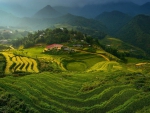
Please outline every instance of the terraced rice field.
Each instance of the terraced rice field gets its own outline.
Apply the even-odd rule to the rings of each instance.
[[[0,56],[0,77],[4,76],[5,66],[6,65],[5,58],[1,53]]]
[[[112,71],[121,70],[122,68],[122,66],[118,63],[114,61],[101,61],[103,62],[99,62],[97,63],[89,69],[88,68],[87,72],[94,71]]]
[[[17,56],[16,56],[13,54],[3,52],[2,54],[5,56],[6,60],[7,64],[6,62],[5,74],[10,74],[17,71],[26,72],[38,73],[39,71],[37,67],[37,63],[34,59],[25,57]]]
[[[66,65],[63,66],[66,68],[66,70],[73,71],[85,71],[94,65],[98,62],[106,61],[105,58],[104,58],[101,56],[93,54],[85,53],[81,53],[74,55],[68,58],[64,58],[64,62],[63,59],[61,62]]]
[[[145,109],[146,106],[150,106],[150,94],[145,92],[145,93],[140,90],[136,90],[132,85],[128,84],[129,85],[121,84],[104,84],[90,90],[84,91],[81,90],[86,82],[87,84],[93,80],[97,75],[92,75],[90,78],[90,74],[89,72],[86,76],[84,73],[66,73],[68,72],[57,74],[46,72],[45,72],[38,74],[32,74],[29,76],[17,77],[19,78],[11,77],[7,77],[0,79],[0,89],[8,92],[11,93],[17,97],[17,98],[22,100],[33,108],[37,110],[36,112],[47,113],[107,113],[105,112],[112,113],[135,113],[136,111],[140,112],[140,110]]]
[[[86,70],[87,66],[85,63],[81,62],[70,62],[72,63],[68,63],[67,68],[66,66],[67,70],[76,71],[82,71]]]

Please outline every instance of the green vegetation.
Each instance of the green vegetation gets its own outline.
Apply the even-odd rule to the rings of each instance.
[[[87,53],[77,53],[75,54],[74,54],[67,58],[64,57],[62,61],[63,64],[66,69],[70,71],[84,71],[86,70],[95,64],[95,63],[100,62],[106,60],[100,56],[94,55]]]
[[[135,112],[141,110],[145,106],[149,106],[150,104],[148,100],[150,96],[148,91],[136,89],[137,87],[134,85],[137,80],[143,78],[142,76],[138,76],[138,73],[133,73],[126,75],[125,73],[117,71],[119,72],[111,73],[104,72],[98,73],[79,73],[71,72],[73,73],[63,72],[58,74],[54,73],[45,72],[38,74],[32,74],[29,76],[20,77],[16,78],[12,77],[6,77],[0,80],[0,84],[1,90],[6,90],[1,94],[9,93],[17,97],[16,102],[19,98],[19,106],[22,102],[28,105],[32,108],[33,112],[85,112],[98,113],[99,111],[108,112],[117,112],[130,111]],[[6,110],[4,106],[7,104],[3,103],[3,107],[2,108]],[[13,101],[13,97],[8,100]],[[148,84],[145,80],[145,85],[149,85]],[[20,109],[25,110],[22,106]],[[127,78],[131,78],[128,81]],[[148,77],[143,77],[146,79]],[[133,78],[130,77],[135,77]]]
[[[23,101],[25,100],[19,99],[14,95],[11,93],[6,92],[5,90],[1,88],[0,91],[1,94],[0,99],[1,105],[0,103],[1,108],[0,106],[0,112],[8,112],[6,113],[10,112],[13,113],[18,112],[22,112],[23,113],[28,112],[32,113],[31,112],[33,113],[38,112],[37,110],[33,108],[28,104],[27,104]]]
[[[6,65],[6,61],[4,56],[1,54],[0,55],[0,77],[3,77],[4,75]]]
[[[122,66],[118,63],[113,61],[103,61],[98,63],[97,63],[88,70],[87,69],[88,72],[93,71],[111,71],[122,70]]]
[[[139,48],[126,43],[116,38],[110,36],[106,36],[104,39],[100,40],[100,43],[106,46],[105,49],[106,47],[108,51],[108,48],[113,48],[117,50],[118,52],[123,53],[121,54],[127,56],[130,57],[128,56],[133,57],[142,58],[146,58],[146,52],[143,52],[145,51]]]
[[[10,48],[10,47],[6,45],[0,44],[0,51],[7,50]]]
[[[5,60],[4,55],[6,58],[7,63],[5,68],[8,69],[9,75],[14,71],[13,75],[22,75],[21,72],[27,71],[26,76],[19,77],[7,76],[4,78],[0,79],[1,99],[2,104],[1,111],[10,112],[33,112],[31,113],[44,112],[46,113],[51,112],[56,112],[60,113],[65,112],[79,112],[99,113],[99,111],[112,113],[113,112],[125,112],[129,111],[142,113],[142,111],[149,111],[145,107],[149,106],[150,104],[147,100],[150,97],[149,92],[150,91],[149,72],[148,70],[150,66],[148,63],[142,67],[136,67],[136,65],[147,60],[140,60],[131,58],[127,58],[131,61],[126,64],[121,63],[114,61],[107,61],[103,56],[99,55],[106,52],[100,51],[100,49],[98,53],[92,53],[84,51],[79,51],[72,54],[52,55],[43,53],[42,50],[43,47],[35,47],[33,48],[23,49],[23,51],[14,50],[7,52],[3,52],[2,59]],[[32,74],[27,72],[33,72],[38,66],[41,73]],[[38,65],[35,63],[34,56],[38,63]],[[19,70],[16,74],[14,70]],[[11,107],[6,108],[7,104]]]
[[[147,59],[148,57],[146,53],[142,50],[138,48],[131,45],[127,44],[122,41],[118,39],[113,38],[109,36],[101,36],[104,38],[91,38],[93,37],[86,35],[88,34],[82,34],[81,32],[72,30],[68,30],[65,28],[57,28],[52,30],[50,29],[49,29],[38,31],[33,34],[28,34],[28,36],[18,40],[14,41],[13,44],[16,47],[23,46],[24,48],[28,48],[37,46],[46,47],[46,45],[57,43],[55,44],[61,44],[65,46],[65,47],[69,47],[70,49],[84,51],[92,53],[98,53],[97,51],[101,51],[99,53],[104,53],[101,55],[108,56],[106,57],[110,60],[115,60],[119,61],[122,60],[123,62],[127,62],[127,59],[124,57],[132,57],[143,58]],[[51,50],[51,51],[45,53],[50,54],[59,55],[68,53],[72,53],[70,51],[68,52],[69,51],[64,52],[64,51]]]
[[[130,19],[131,21],[132,16],[131,18],[128,14],[123,13],[119,11],[113,11],[111,12],[104,12],[96,17],[96,19],[103,23],[108,29],[107,32],[108,33],[112,35],[116,34],[120,28],[122,28]]]
[[[59,22],[52,24],[55,26],[53,27],[59,28],[66,27],[64,28],[69,28],[69,30],[73,29],[83,33],[91,36],[97,38],[101,39],[105,37],[106,33],[103,31],[106,31],[107,28],[100,22],[94,19],[88,19],[80,16],[76,16],[71,14],[67,14],[63,16],[58,19],[59,21]]]
[[[122,40],[128,42],[128,43],[138,47],[146,51],[146,53],[148,53],[149,55],[150,51],[149,47],[150,37],[150,31],[149,33],[150,25],[150,16],[144,15],[140,14],[142,15],[138,15],[136,16],[121,29],[119,31],[117,34],[117,38],[118,37]]]
[[[11,73],[18,74],[16,73],[21,74],[19,73],[24,74],[21,72],[27,72],[34,73],[32,72],[38,73],[39,71],[37,67],[37,63],[34,59],[25,57],[18,56],[14,56],[14,54],[9,53],[5,52],[1,53],[5,56],[7,64],[6,63],[5,74],[13,74]]]
[[[10,28],[6,27],[0,27],[0,40],[1,38],[0,42],[4,40],[11,40],[9,39],[13,40],[18,38],[22,38],[26,36],[28,36],[26,35],[30,32],[23,30],[23,28],[11,27]]]
[[[49,29],[43,30],[33,33],[35,34],[29,33],[28,36],[23,38],[24,39],[17,40],[13,42],[13,45],[17,47],[21,45],[22,45],[26,48],[32,47],[36,45],[34,44],[40,44],[44,43],[48,44],[59,43],[64,43],[69,41],[70,40],[75,39],[82,40],[84,37],[82,33],[81,32],[77,32],[72,30],[73,31],[69,31],[65,28],[63,28],[63,30],[59,28],[53,30]]]
[[[98,112],[107,113],[122,113],[129,112],[134,113],[136,112],[141,113],[149,111],[150,101],[149,103],[150,95],[150,71],[149,73],[150,65],[149,60],[139,59],[121,54],[133,46],[122,43],[118,45],[121,41],[111,37],[107,37],[102,40],[95,39],[73,30],[61,29],[58,28],[53,30],[48,29],[31,34],[21,40],[17,40],[14,44],[18,43],[18,49],[9,48],[9,51],[4,50],[0,55],[0,70],[3,78],[0,78],[0,112],[6,112],[39,113],[68,113],[72,112],[79,113],[100,113]],[[55,43],[63,44],[64,47],[60,48],[45,49],[46,45]],[[108,47],[105,45],[112,41],[118,48]],[[122,58],[126,58],[128,62],[124,63]],[[142,50],[135,48],[136,49],[142,52]],[[63,49],[67,47],[67,50]],[[104,45],[100,44],[103,42]]]

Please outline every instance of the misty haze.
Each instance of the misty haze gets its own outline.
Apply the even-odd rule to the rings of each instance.
[[[0,83],[0,113],[150,113],[150,31],[150,0],[77,0],[30,0],[0,0]]]

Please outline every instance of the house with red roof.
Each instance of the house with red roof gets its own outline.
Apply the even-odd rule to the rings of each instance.
[[[64,46],[60,44],[50,44],[52,45],[48,45],[45,49],[46,51],[49,50],[55,49],[59,50]]]

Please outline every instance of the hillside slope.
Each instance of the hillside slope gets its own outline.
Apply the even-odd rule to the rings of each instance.
[[[106,25],[106,26],[108,30],[109,34],[113,35],[122,27],[132,18],[128,15],[119,11],[113,11],[111,12],[104,12],[96,17],[95,19],[99,20],[101,22],[105,25]]]
[[[36,18],[52,18],[57,17],[61,15],[61,13],[60,13],[53,8],[49,5],[47,5],[47,6],[38,11],[33,17]]]
[[[109,47],[114,48],[121,52],[123,52],[127,54],[129,55],[127,56],[137,57],[142,58],[146,57],[146,52],[143,50],[139,48],[124,42],[124,41],[121,40],[110,36],[106,36],[104,39],[100,40],[100,43],[108,47],[109,49]]]
[[[6,77],[0,80],[0,89],[1,95],[0,100],[2,101],[0,110],[4,112],[11,112],[15,111],[22,112],[43,113],[41,112],[47,113],[51,112],[52,113],[60,113],[64,112],[65,113],[70,112],[87,113],[99,113],[100,111],[103,113],[107,112],[116,113],[124,112],[124,113],[129,111],[142,113],[149,110],[150,103],[149,98],[150,100],[150,96],[147,85],[150,83],[148,82],[149,78],[146,79],[142,76],[138,76],[138,73],[125,74],[124,72],[113,73],[113,76],[107,73],[82,73],[81,74],[77,73],[56,73],[44,72],[39,74],[34,74],[27,76],[15,78],[13,77]],[[140,88],[141,90],[138,89],[140,85],[140,80],[146,84],[142,84],[142,86],[145,87],[145,92]],[[132,81],[131,79],[132,76]]]
[[[140,7],[140,10],[141,14],[145,14],[150,15],[150,2],[148,2],[144,4]]]
[[[143,15],[139,15],[137,16],[136,16],[128,23],[121,29],[120,30],[117,34],[118,38],[122,39],[122,40],[138,47],[143,49],[144,50],[148,53],[150,53],[150,42],[149,44],[150,40],[150,16]]]
[[[121,1],[117,1],[119,2],[113,2],[102,4],[90,4],[86,5],[79,10],[78,15],[79,15],[89,18],[94,18],[98,15],[104,12],[110,12],[116,10],[121,12],[126,13],[130,15],[136,15],[138,13],[138,9],[140,6],[132,2],[124,1],[125,2]]]

